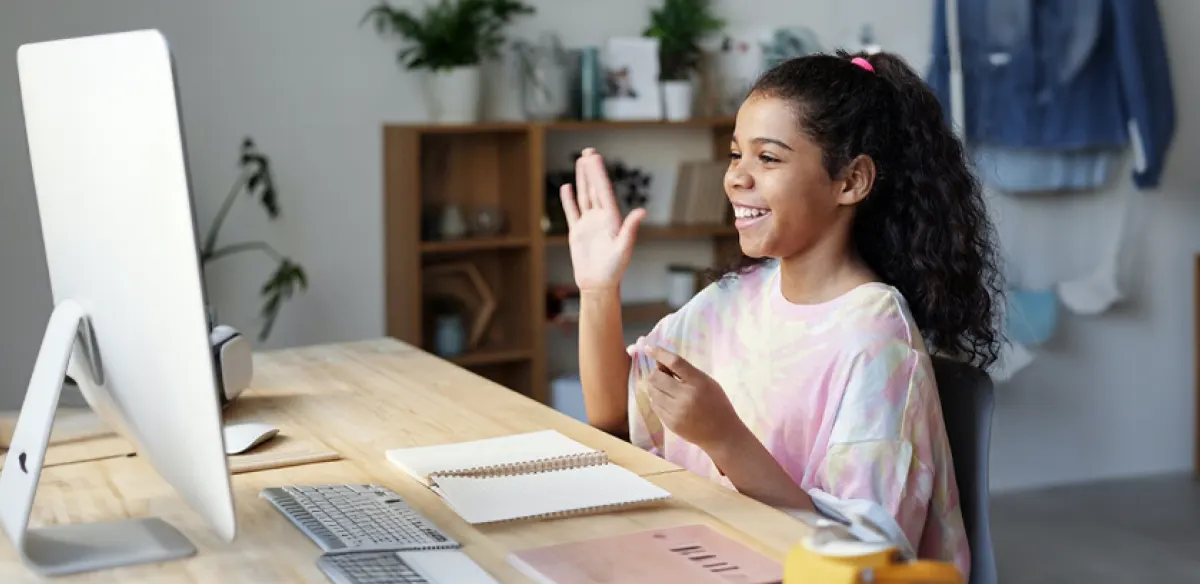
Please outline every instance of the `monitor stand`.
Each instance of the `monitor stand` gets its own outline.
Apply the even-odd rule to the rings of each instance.
[[[28,525],[64,380],[76,342],[83,349],[85,366],[98,384],[103,384],[103,367],[87,315],[79,304],[68,300],[56,306],[49,321],[3,467],[0,471],[0,523],[27,566],[46,577],[185,558],[195,554],[197,549],[184,535],[163,520],[156,518],[127,519],[108,522],[56,525],[32,529]]]

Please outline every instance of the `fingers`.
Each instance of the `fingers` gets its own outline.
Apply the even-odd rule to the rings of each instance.
[[[591,154],[587,163],[588,171],[589,192],[593,206],[607,210],[616,210],[616,205],[612,191],[612,187],[605,167],[603,158],[592,149]]]
[[[638,208],[630,212],[625,219],[617,236],[625,246],[632,246],[636,240],[636,231],[646,213],[645,209]]]
[[[588,166],[588,162],[594,150],[590,148],[584,150],[582,154],[576,161],[576,177],[575,186],[578,198],[578,208],[581,213],[585,213],[593,207],[590,192],[590,170]]]
[[[662,426],[673,429],[676,425],[674,415],[674,409],[664,401],[665,398],[660,395],[654,388],[649,388],[648,393],[650,398],[649,403],[650,410],[658,419]]]
[[[560,198],[568,226],[568,228],[573,228],[580,215],[580,212],[577,206],[574,194],[569,184],[563,184],[560,190]]]
[[[685,396],[687,390],[683,386],[683,382],[668,372],[656,368],[652,371],[647,379],[648,384],[652,391],[652,400],[655,396],[655,394],[660,395],[662,400],[663,398],[673,400]]]
[[[667,428],[675,429],[677,425],[677,418],[680,411],[687,408],[685,404],[692,398],[692,391],[682,382],[661,370],[655,369],[647,379],[646,392],[651,410]]]
[[[649,347],[648,354],[659,366],[666,369],[684,382],[691,383],[698,383],[702,381],[704,375],[691,364],[681,357],[674,353],[660,347]]]
[[[618,210],[612,186],[603,158],[594,148],[589,148],[583,150],[580,157],[576,162],[576,187],[578,191],[581,212],[594,208],[602,209],[616,213]]]

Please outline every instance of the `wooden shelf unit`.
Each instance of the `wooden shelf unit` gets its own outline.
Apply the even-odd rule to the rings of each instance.
[[[430,267],[462,262],[473,264],[497,302],[493,319],[478,346],[449,360],[545,404],[548,398],[545,302],[547,246],[566,246],[566,235],[546,235],[541,228],[545,208],[546,136],[552,132],[589,132],[681,128],[707,130],[711,136],[714,160],[727,157],[734,124],[733,118],[701,118],[678,122],[652,121],[608,122],[576,121],[538,122],[492,122],[469,125],[385,125],[383,129],[386,335],[426,348],[432,348],[432,324],[425,305],[432,283],[425,273]],[[493,236],[440,241],[422,241],[422,219],[427,208],[457,203],[468,216],[485,205],[501,210],[507,223],[504,233]],[[639,245],[657,241],[693,239],[711,240],[718,262],[738,252],[736,232],[731,225],[699,225],[667,226],[644,224],[639,231]],[[670,311],[664,302],[631,303],[629,320],[656,320]],[[563,153],[548,153],[555,160]]]

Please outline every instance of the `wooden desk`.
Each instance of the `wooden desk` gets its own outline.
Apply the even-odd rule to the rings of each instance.
[[[673,525],[703,522],[781,560],[788,547],[807,533],[807,527],[789,516],[687,472],[641,450],[437,358],[395,341],[383,340],[342,345],[305,348],[257,355],[255,388],[230,409],[230,416],[256,418],[308,431],[343,455],[344,460],[236,475],[232,477],[239,527],[238,539],[230,545],[216,539],[199,518],[141,458],[122,457],[47,468],[43,473],[32,521],[34,525],[158,515],[181,530],[200,550],[196,556],[181,561],[63,577],[60,582],[328,582],[314,565],[320,549],[257,495],[265,487],[292,484],[371,482],[389,486],[464,545],[464,551],[501,582],[528,582],[505,562],[511,550]],[[551,520],[475,526],[464,522],[435,495],[387,463],[383,453],[386,448],[474,439],[551,427],[588,445],[608,451],[614,460],[672,492],[674,498],[661,506],[612,513]],[[20,562],[8,539],[0,534],[0,583],[38,581]]]

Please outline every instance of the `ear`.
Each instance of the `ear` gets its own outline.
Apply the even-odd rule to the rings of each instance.
[[[841,189],[837,196],[837,204],[849,206],[857,205],[868,196],[872,189],[876,176],[876,169],[873,159],[865,155],[859,155],[848,164],[843,173],[843,177],[841,181]]]

